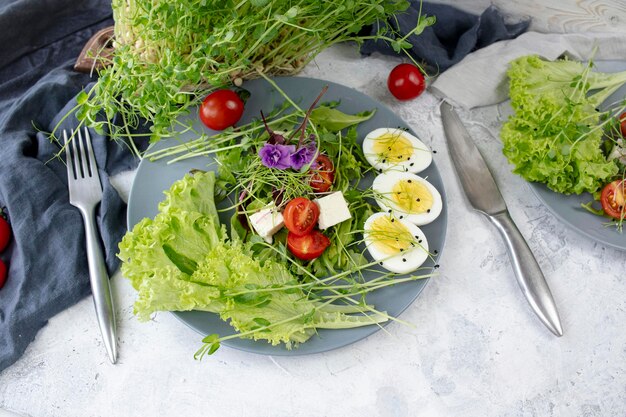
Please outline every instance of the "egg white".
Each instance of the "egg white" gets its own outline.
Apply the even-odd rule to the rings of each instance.
[[[414,174],[406,172],[389,171],[378,175],[375,179],[372,185],[372,189],[376,192],[376,200],[380,208],[386,212],[391,213],[400,219],[406,220],[419,226],[425,225],[435,220],[440,214],[443,207],[441,195],[436,188],[426,180]],[[429,212],[421,213],[409,213],[400,208],[390,197],[394,186],[397,182],[402,180],[411,180],[422,183],[433,196],[433,204]]]
[[[432,161],[432,152],[424,143],[412,134],[401,129],[389,128],[378,128],[367,134],[363,141],[363,151],[366,159],[377,171],[382,172],[392,170],[404,172],[419,173],[428,167]],[[411,144],[414,151],[409,160],[397,162],[389,161],[380,159],[380,155],[374,151],[374,146],[378,138],[386,134],[400,135],[407,139]]]
[[[371,226],[373,221],[382,216],[393,216],[389,214],[380,212],[372,215],[367,219],[364,225],[364,238],[367,249],[372,258],[379,263],[384,268],[392,272],[400,274],[406,274],[415,271],[425,262],[429,255],[428,250],[428,243],[426,237],[420,228],[410,222],[394,218],[406,227],[415,239],[415,245],[409,249],[402,252],[398,252],[397,255],[391,255],[383,252],[374,244],[375,238],[371,233]]]

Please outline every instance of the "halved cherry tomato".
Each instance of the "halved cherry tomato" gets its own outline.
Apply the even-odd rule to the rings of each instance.
[[[10,240],[11,235],[11,231],[10,227],[8,223],[4,217],[0,216],[0,252],[1,252],[7,247]]]
[[[302,236],[311,232],[317,223],[320,213],[318,205],[304,197],[299,197],[290,201],[284,209],[283,214],[285,225],[291,233],[297,236]]]
[[[7,269],[6,265],[0,258],[0,289],[3,287],[6,281]]]
[[[626,138],[626,112],[625,112],[621,114],[619,118],[620,124],[621,135],[625,138]]]
[[[424,76],[421,70],[413,64],[405,63],[396,66],[390,73],[388,77],[387,84],[389,90],[396,99],[400,100],[409,100],[418,97],[425,89],[426,85]]]
[[[311,169],[312,173],[309,183],[315,192],[321,193],[322,192],[327,192],[331,188],[335,178],[335,172],[333,162],[325,155],[319,155],[316,159],[314,166],[316,167]]]
[[[233,90],[223,89],[210,93],[204,100],[199,111],[199,117],[204,124],[211,129],[216,130],[222,130],[233,125],[239,121],[244,111],[244,104],[240,97]]]
[[[602,191],[600,200],[605,214],[616,219],[626,219],[626,209],[624,204],[626,193],[626,180],[616,180],[606,185]]]
[[[287,240],[287,248],[298,258],[304,260],[311,260],[320,256],[330,244],[330,240],[321,232],[318,230],[314,230],[310,233],[303,236],[298,236],[290,232],[288,233]]]

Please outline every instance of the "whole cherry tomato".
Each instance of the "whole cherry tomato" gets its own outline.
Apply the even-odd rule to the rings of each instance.
[[[11,237],[11,230],[9,224],[5,218],[0,215],[0,252],[1,252],[7,247]]]
[[[412,64],[404,63],[396,66],[389,74],[387,82],[388,88],[392,95],[399,100],[409,100],[418,97],[425,89],[426,85],[424,76],[419,68]]]
[[[233,125],[239,121],[244,111],[244,104],[240,97],[233,91],[226,89],[221,89],[213,92],[206,97],[200,107],[199,116],[202,122],[209,128],[215,130],[222,130]]]

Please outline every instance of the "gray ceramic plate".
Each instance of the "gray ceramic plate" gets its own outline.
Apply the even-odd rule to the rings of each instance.
[[[556,193],[547,188],[544,184],[531,183],[531,188],[537,196],[557,218],[578,232],[596,241],[621,250],[626,250],[626,232],[619,233],[614,226],[607,226],[609,219],[593,215],[580,206],[593,200],[592,196],[587,193],[580,195],[572,195],[568,196]],[[616,72],[626,70],[626,61],[597,61],[596,66],[598,71],[607,72]],[[606,100],[605,105],[622,100],[626,97],[626,84]]]
[[[370,131],[379,127],[408,127],[400,118],[382,104],[363,94],[344,86],[320,80],[296,77],[275,78],[278,86],[303,108],[307,108],[326,84],[330,87],[323,100],[340,100],[339,109],[350,114],[368,110],[377,109],[375,116],[359,126],[358,133],[361,140]],[[169,189],[172,183],[181,178],[191,169],[211,169],[209,158],[194,158],[170,164],[165,159],[154,162],[143,160],[140,164],[131,190],[128,207],[128,224],[129,230],[144,217],[154,217],[157,213],[157,205],[163,198],[163,191]],[[296,355],[323,352],[350,344],[376,332],[380,327],[372,326],[342,330],[320,330],[318,334],[296,349],[288,350],[281,346],[272,346],[264,342],[239,339],[227,340],[224,345],[251,352],[275,355]],[[396,317],[413,302],[426,284],[426,279],[383,289],[369,295],[368,302]],[[442,181],[435,162],[423,173],[440,192],[444,201],[443,211],[436,221],[422,228],[428,239],[431,251],[436,250],[440,253],[425,264],[424,273],[431,272],[439,257],[444,244],[447,221],[446,199]],[[283,101],[283,97],[264,79],[247,82],[243,87],[251,93],[241,123],[245,123],[258,116],[261,109],[266,114]],[[215,314],[192,311],[173,313],[183,322],[203,335],[217,333],[222,336],[231,334],[235,331]],[[161,141],[154,146],[154,150],[165,148],[193,138],[190,134],[183,134],[179,137]],[[194,125],[198,129],[205,129],[197,120]],[[227,224],[228,216],[221,220]]]

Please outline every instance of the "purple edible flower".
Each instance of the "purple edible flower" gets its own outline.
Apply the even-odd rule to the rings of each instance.
[[[315,142],[311,142],[305,146],[301,147],[290,155],[290,161],[291,167],[295,170],[300,170],[304,166],[309,164],[317,155],[317,148]]]
[[[291,167],[290,156],[295,150],[295,145],[283,145],[266,143],[259,151],[259,155],[264,166],[283,170]]]

